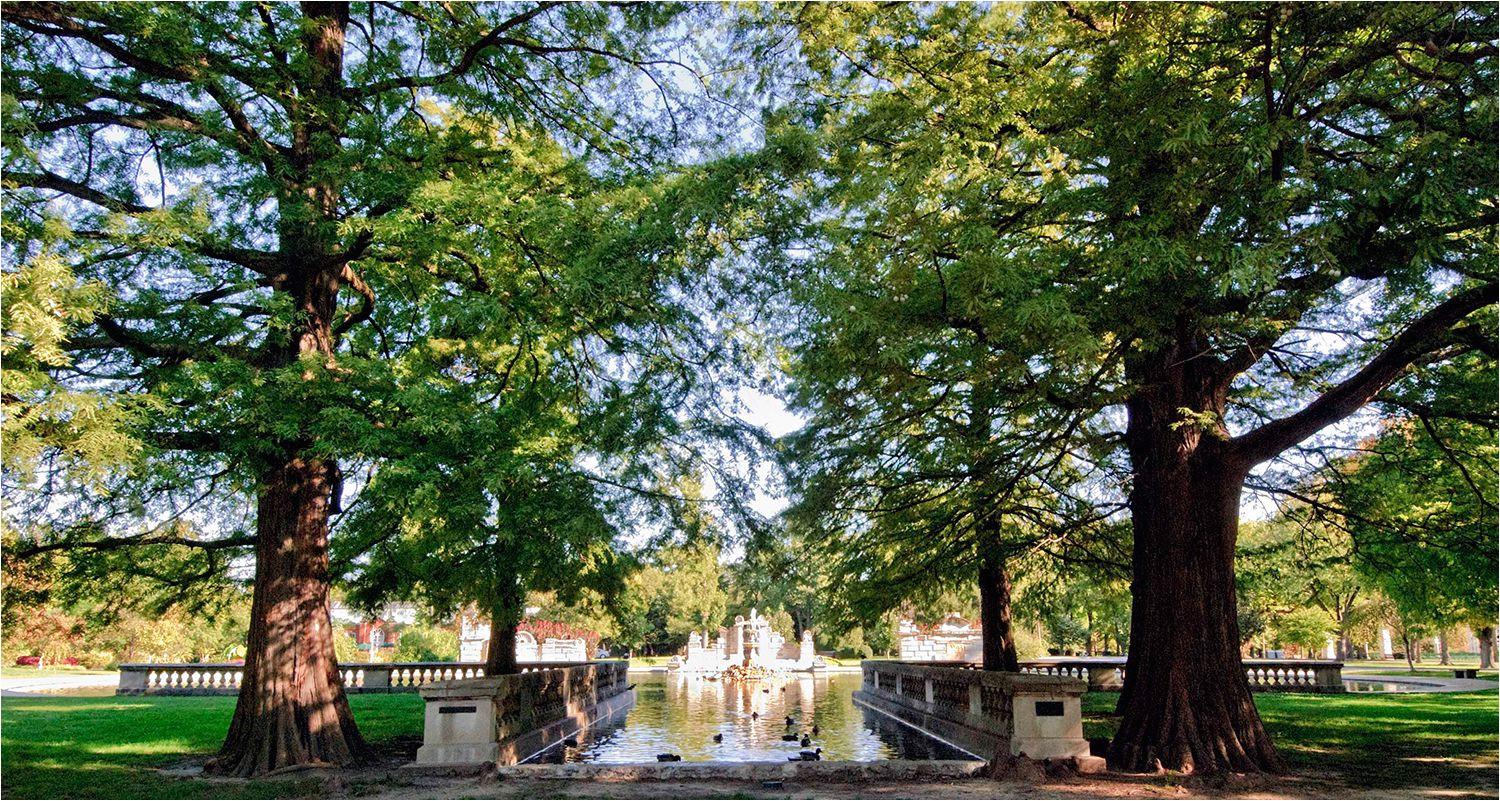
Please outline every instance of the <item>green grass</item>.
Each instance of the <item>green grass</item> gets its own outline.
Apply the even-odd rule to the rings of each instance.
[[[1497,788],[1497,729],[1500,725],[1500,702],[1494,692],[1465,693],[1341,694],[1257,693],[1254,698],[1268,731],[1290,768],[1295,772],[1324,775],[1355,788],[1384,789],[1433,787],[1494,794]],[[1111,736],[1119,723],[1114,711],[1118,693],[1087,693],[1083,699],[1086,737]]]
[[[318,781],[223,782],[165,776],[157,771],[189,758],[211,756],[222,744],[236,701],[233,696],[206,697],[98,698],[6,698],[0,711],[0,755],[0,792],[6,798],[246,798],[309,797],[320,795]],[[352,695],[349,702],[363,735],[374,745],[401,735],[422,735],[422,701],[416,694]]]

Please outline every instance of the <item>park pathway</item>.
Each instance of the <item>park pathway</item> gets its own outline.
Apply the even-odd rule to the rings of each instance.
[[[1493,691],[1500,687],[1496,681],[1477,679],[1462,679],[1432,675],[1411,676],[1404,674],[1392,675],[1388,673],[1380,673],[1378,668],[1356,668],[1344,668],[1342,674],[1343,678],[1378,682],[1382,681],[1420,686],[1421,690],[1413,690],[1413,692],[1452,692]]]
[[[0,697],[43,697],[59,691],[99,687],[117,687],[119,683],[119,673],[104,673],[91,675],[36,677],[0,678]]]

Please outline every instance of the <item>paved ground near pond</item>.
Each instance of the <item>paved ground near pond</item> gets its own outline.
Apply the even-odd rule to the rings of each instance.
[[[1342,677],[1346,679],[1360,679],[1372,681],[1384,681],[1403,684],[1421,685],[1421,692],[1451,692],[1492,691],[1500,688],[1500,684],[1494,681],[1477,679],[1461,679],[1429,675],[1416,676],[1383,674],[1378,672],[1379,668],[1349,668],[1342,671]]]
[[[0,679],[0,697],[30,697],[43,696],[57,691],[95,687],[117,687],[119,683],[119,676],[116,672],[106,674],[70,676],[7,678]]]
[[[980,779],[852,782],[787,780],[780,788],[766,788],[759,782],[721,780],[621,782],[573,780],[518,779],[429,780],[406,786],[361,787],[358,782],[329,788],[332,795],[398,799],[439,798],[464,799],[842,799],[876,798],[969,800],[974,799],[1081,799],[1104,798],[1149,799],[1204,798],[1242,799],[1361,798],[1379,799],[1420,798],[1495,798],[1495,787],[1457,788],[1416,787],[1384,790],[1351,787],[1332,779],[1315,776],[1263,777],[1232,777],[1227,780],[1121,775],[1103,775],[1031,782]]]

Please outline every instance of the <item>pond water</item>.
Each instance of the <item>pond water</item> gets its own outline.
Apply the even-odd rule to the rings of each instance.
[[[1377,679],[1355,678],[1344,678],[1343,681],[1346,691],[1356,693],[1400,693],[1429,692],[1434,689],[1434,684]]]
[[[781,762],[802,752],[801,735],[809,737],[808,749],[821,748],[823,760],[873,761],[891,759],[975,759],[969,753],[928,737],[881,714],[856,705],[851,698],[862,682],[860,674],[801,675],[758,682],[722,682],[686,674],[630,674],[630,681],[636,684],[636,704],[619,718],[599,722],[578,738],[577,747],[558,745],[532,758],[529,762],[653,763],[659,753],[679,754],[685,762]],[[783,741],[786,734],[799,734],[798,741]]]

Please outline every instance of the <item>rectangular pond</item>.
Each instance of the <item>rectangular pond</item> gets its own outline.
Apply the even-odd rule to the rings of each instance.
[[[654,762],[659,754],[677,754],[686,762],[783,762],[805,750],[822,748],[821,759],[857,761],[904,760],[971,760],[977,757],[899,723],[889,717],[855,704],[852,697],[863,681],[859,673],[794,674],[756,682],[724,682],[693,673],[632,673],[629,680],[636,685],[636,704],[622,716],[598,722],[572,744],[560,744],[531,758],[528,763],[576,762],[614,764]]]

